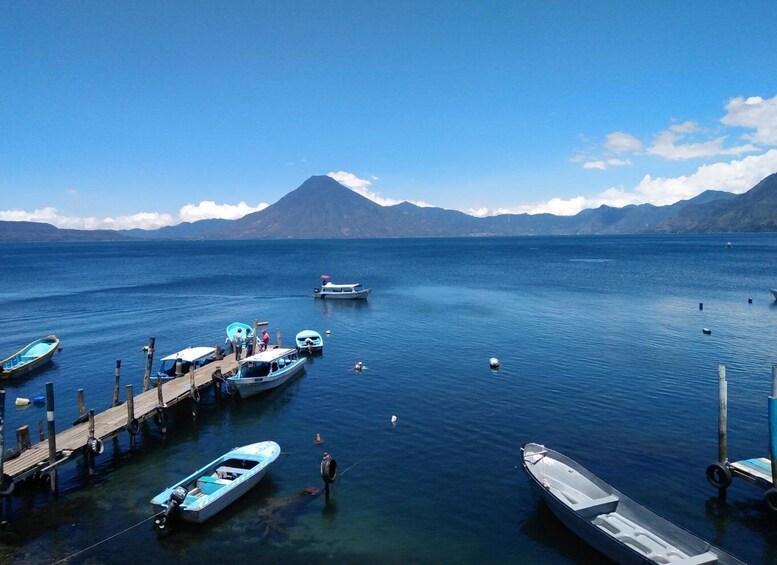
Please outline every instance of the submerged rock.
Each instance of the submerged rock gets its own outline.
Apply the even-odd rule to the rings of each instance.
[[[297,519],[307,508],[309,503],[322,494],[323,489],[316,487],[306,487],[296,494],[284,499],[268,499],[264,501],[264,507],[258,511],[258,515],[260,526],[260,536],[263,541],[283,541],[287,535],[286,531],[295,525]]]

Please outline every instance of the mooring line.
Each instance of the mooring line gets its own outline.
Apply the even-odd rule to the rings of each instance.
[[[348,471],[362,462],[366,459],[372,456],[376,453],[377,453],[378,449],[377,449],[372,452],[366,455],[360,459],[340,473],[338,473],[338,480]]]
[[[53,563],[52,565],[58,565],[67,561],[106,542],[156,517],[156,515],[153,515],[129,527],[94,544],[88,547],[78,551],[64,558]]]

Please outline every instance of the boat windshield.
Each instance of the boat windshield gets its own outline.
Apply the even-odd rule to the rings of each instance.
[[[263,361],[249,361],[241,365],[241,378],[247,378],[262,377],[267,376],[270,372],[270,363]]]

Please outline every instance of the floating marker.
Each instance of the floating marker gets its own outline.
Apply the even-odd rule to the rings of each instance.
[[[752,304],[752,299],[750,296],[748,299],[748,304]]]
[[[699,309],[700,311],[703,310],[703,304],[701,301],[699,304]]]
[[[314,442],[315,444],[319,445],[323,443],[323,439],[321,437],[319,433],[317,433]]]
[[[326,335],[330,335],[330,333],[331,333],[329,329],[328,328],[325,332]]]
[[[707,328],[703,328],[702,331],[703,333],[707,335],[711,335],[711,330]]]
[[[391,418],[391,422],[393,424],[391,425],[396,424],[397,420],[398,419],[396,415],[392,415]]]
[[[500,363],[498,359],[494,357],[493,357],[489,359],[489,364],[492,369],[498,369],[500,365]]]
[[[21,407],[26,406],[30,404],[30,400],[27,398],[19,397],[15,399],[15,404],[17,407]]]

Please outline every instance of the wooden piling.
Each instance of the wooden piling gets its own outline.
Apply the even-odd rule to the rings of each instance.
[[[87,442],[86,456],[88,472],[89,476],[93,476],[95,473],[95,454],[92,450],[90,445]],[[94,420],[94,410],[90,408],[88,419],[88,438],[90,439],[94,438],[95,423]]]
[[[190,392],[189,392],[191,401],[192,417],[196,419],[200,397],[199,392],[195,384],[194,373],[194,366],[192,365],[189,372]]]
[[[50,483],[51,491],[56,493],[58,487],[57,482],[57,469],[55,465],[57,460],[56,451],[56,436],[54,415],[55,407],[53,383],[48,381],[45,386],[46,390],[47,418],[49,458],[50,474]]]
[[[180,357],[176,359],[175,368],[175,373],[176,377],[180,377],[183,374],[182,369],[182,365],[183,361]]]
[[[218,369],[213,372],[211,376],[212,382],[214,389],[214,394],[217,401],[221,398],[221,387],[222,373],[220,369]]]
[[[45,437],[44,430],[43,422],[40,418],[38,422],[39,436],[40,442],[41,442],[45,441]]]
[[[719,403],[718,426],[718,461],[722,463],[728,462],[727,455],[727,392],[726,369],[724,365],[719,365],[718,371],[719,383]]]
[[[30,433],[28,425],[24,425],[16,429],[17,441],[17,448],[21,453],[30,448],[31,444]]]
[[[252,351],[255,355],[258,352],[257,345],[258,340],[257,335],[258,330],[259,326],[259,321],[255,319],[253,325],[252,349]]]
[[[134,407],[133,385],[130,384],[126,386],[127,420],[127,428],[130,438],[130,449],[135,450],[135,434],[132,426],[134,426],[133,422],[135,422]]]
[[[113,398],[112,406],[116,406],[120,405],[119,398],[120,372],[121,360],[117,358],[115,366],[115,380]]]
[[[6,393],[4,389],[0,389],[0,482],[2,482],[3,474],[4,447],[4,431],[5,409],[5,397]]]
[[[77,396],[78,410],[79,418],[85,414],[84,389],[77,389]]]
[[[143,392],[147,391],[150,386],[150,379],[154,353],[155,337],[150,337],[149,344],[147,349],[145,370],[143,386]]]
[[[280,328],[276,328],[276,343],[278,348],[280,348],[282,347],[281,336],[281,332]]]

